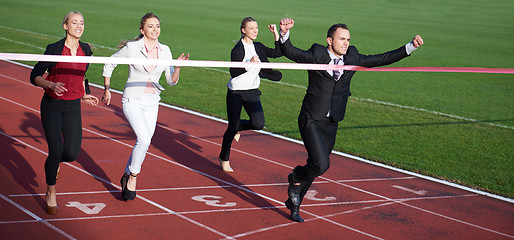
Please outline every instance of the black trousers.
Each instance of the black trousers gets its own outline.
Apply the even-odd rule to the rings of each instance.
[[[293,171],[294,177],[299,180],[308,184],[309,186],[316,177],[320,176],[327,171],[330,165],[330,161],[329,156],[334,146],[338,127],[338,122],[333,121],[332,119],[328,117],[322,120],[315,120],[310,118],[307,112],[301,111],[298,121],[299,128],[301,136],[308,154],[307,163],[303,166],[297,166]]]
[[[228,89],[226,97],[226,102],[228,121],[228,126],[223,136],[222,146],[219,158],[224,161],[229,161],[231,145],[234,137],[238,131],[251,130],[259,130],[263,129],[265,122],[263,110],[260,100],[261,91],[257,89],[245,90],[232,90]],[[241,113],[243,106],[249,117],[249,120],[241,120]]]
[[[60,162],[72,162],[78,157],[81,148],[82,134],[81,111],[81,104],[80,99],[72,100],[61,100],[55,99],[45,94],[41,101],[41,118],[48,145],[48,156],[45,162],[46,183],[49,185],[55,185],[57,172]]]

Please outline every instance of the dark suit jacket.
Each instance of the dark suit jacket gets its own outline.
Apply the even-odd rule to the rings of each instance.
[[[283,56],[279,46],[279,44],[276,40],[274,49],[266,47],[265,45],[259,42],[253,42],[257,54],[261,62],[269,62],[267,57],[273,58],[277,58]],[[241,62],[245,56],[245,52],[243,44],[240,39],[234,47],[231,52],[231,61],[237,62]],[[282,75],[280,71],[269,69],[261,69],[259,75],[261,78],[265,78],[274,81],[281,81]],[[230,73],[232,78],[239,76],[247,71],[243,68],[230,68]]]
[[[34,67],[31,72],[30,76],[30,80],[33,85],[35,85],[35,78],[38,76],[43,76],[47,70],[50,73],[55,66],[56,66],[57,62],[45,62],[39,61]],[[45,51],[44,55],[61,55],[63,50],[66,38],[64,38],[56,42],[48,45]],[[92,52],[90,46],[86,43],[79,41],[79,45],[86,56],[91,56]],[[89,93],[89,86],[86,81],[86,93],[90,94]],[[89,66],[88,63],[86,66],[86,72]]]
[[[327,113],[331,110],[331,116],[334,121],[340,121],[344,119],[347,100],[351,94],[350,89],[350,83],[355,71],[351,71],[345,70],[338,81],[334,80],[326,70],[308,70],[308,87],[302,105],[302,112],[308,115],[307,117],[317,120],[321,120],[326,118]],[[361,55],[354,46],[350,46],[344,58],[344,65],[354,65],[366,67],[375,67],[390,64],[408,56],[404,46],[394,50],[384,53],[375,55]],[[294,47],[289,39],[279,46],[284,56],[297,63],[303,63],[326,64],[330,63],[331,59],[328,53],[327,47],[317,44],[313,44],[309,50],[305,51]]]

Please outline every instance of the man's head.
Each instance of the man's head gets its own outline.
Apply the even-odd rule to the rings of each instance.
[[[340,57],[341,55],[345,55],[349,46],[350,37],[350,33],[348,29],[347,25],[343,24],[339,23],[341,24],[335,24],[330,27],[327,33],[327,39],[328,49],[337,56]]]

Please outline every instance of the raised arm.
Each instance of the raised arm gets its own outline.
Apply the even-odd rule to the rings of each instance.
[[[279,41],[279,33],[275,24],[270,24],[269,26],[268,24],[268,29],[274,34],[275,40],[275,41]]]
[[[411,42],[397,49],[380,54],[370,55],[363,55],[359,54],[359,61],[358,65],[366,67],[374,67],[388,65],[398,61],[410,55],[412,51],[416,50],[419,47],[424,44],[420,35],[416,35]]]
[[[171,82],[168,82],[169,85],[173,85],[177,83],[179,79],[180,72],[181,66],[174,66],[174,70],[171,76]],[[177,60],[189,60],[189,52],[186,56],[183,52],[178,58]]]
[[[290,30],[294,25],[294,19],[285,18],[280,21],[280,48],[284,56],[293,61],[299,63],[313,63],[315,60],[314,54],[316,49],[322,46],[318,44],[313,44],[311,48],[307,51],[297,48],[293,46],[290,40]]]
[[[280,33],[283,37],[294,25],[294,20],[289,18],[283,18],[285,19],[281,19],[280,24]]]

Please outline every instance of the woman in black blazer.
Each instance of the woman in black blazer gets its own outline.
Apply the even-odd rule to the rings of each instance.
[[[219,156],[219,161],[223,171],[228,172],[234,172],[229,163],[230,150],[233,139],[239,140],[239,132],[246,130],[259,130],[263,128],[265,123],[264,115],[260,99],[261,93],[258,88],[260,85],[260,78],[266,78],[275,81],[281,80],[282,76],[281,72],[272,69],[250,68],[230,68],[231,79],[227,85],[228,89],[226,99],[228,121],[229,123],[227,129],[224,133],[222,147]],[[279,34],[275,25],[269,25],[268,27],[275,37],[275,49],[269,48],[259,42],[253,41],[257,38],[258,32],[258,25],[255,19],[248,17],[243,19],[240,27],[241,33],[241,38],[234,47],[231,52],[231,61],[238,62],[268,62],[268,57],[275,58],[282,56],[278,42],[279,38]],[[249,116],[249,120],[241,120],[240,115],[243,107]]]
[[[72,162],[77,158],[81,148],[82,135],[81,112],[81,100],[94,106],[98,104],[99,99],[91,95],[84,76],[90,64],[82,63],[50,62],[38,62],[31,71],[30,78],[31,83],[44,89],[45,93],[41,101],[40,114],[49,150],[45,165],[45,171],[47,187],[46,197],[47,207],[47,213],[53,215],[57,214],[57,205],[55,184],[58,177],[60,162]],[[81,12],[70,12],[64,17],[63,27],[66,32],[66,37],[57,42],[47,46],[45,54],[49,55],[92,56],[91,47],[86,43],[79,41],[84,31],[84,20]],[[50,72],[47,77],[43,77],[46,71]]]

